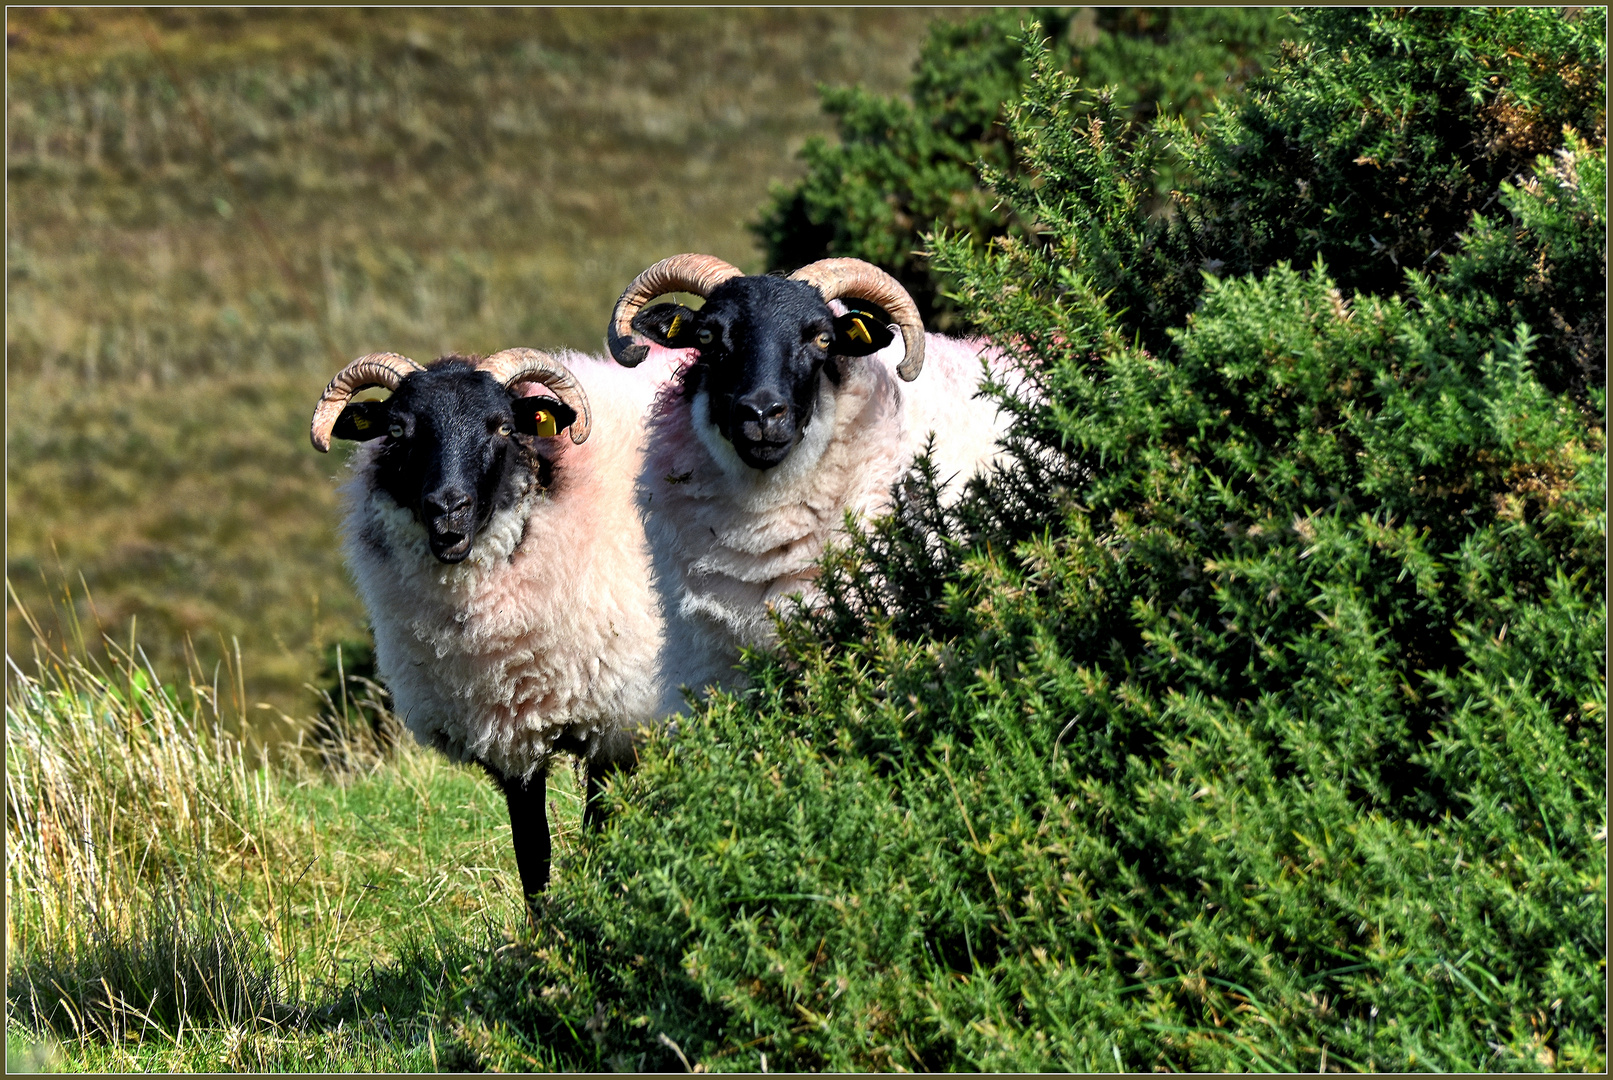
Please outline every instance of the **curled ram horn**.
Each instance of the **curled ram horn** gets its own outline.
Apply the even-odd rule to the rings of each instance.
[[[649,346],[634,338],[631,326],[632,320],[650,299],[672,292],[688,292],[704,298],[721,283],[743,275],[739,269],[714,256],[687,252],[661,260],[638,275],[622,294],[614,309],[608,329],[606,344],[612,356],[623,366],[634,367],[648,355]]]
[[[826,301],[841,299],[861,299],[881,306],[895,319],[903,338],[906,353],[896,369],[903,381],[911,381],[919,375],[924,359],[924,327],[916,306],[906,289],[892,276],[870,263],[854,258],[834,258],[816,261],[790,274],[791,279],[804,281],[818,288]]]
[[[312,418],[310,435],[313,446],[321,452],[328,452],[332,431],[342,411],[356,393],[372,385],[393,391],[405,377],[424,368],[410,358],[394,353],[385,352],[368,354],[352,362],[333,377],[321,396]]]
[[[529,348],[512,348],[499,351],[477,362],[478,369],[487,372],[509,390],[523,383],[540,383],[576,412],[576,418],[569,428],[573,444],[581,444],[587,439],[591,424],[591,416],[586,395],[573,374],[555,358],[541,351]]]

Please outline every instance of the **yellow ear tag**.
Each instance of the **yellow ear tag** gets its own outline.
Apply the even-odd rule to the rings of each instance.
[[[865,343],[872,344],[871,336],[860,318],[854,317],[851,321],[851,326],[847,332],[847,336],[853,340],[859,340]]]
[[[667,334],[669,339],[676,338],[678,335],[681,327],[682,319],[681,313],[676,313]]]
[[[362,431],[366,430],[371,426],[371,422],[359,415],[353,415],[353,425],[357,430]]]
[[[535,417],[536,431],[539,436],[555,436],[558,432],[558,426],[555,418],[548,410],[536,410]]]

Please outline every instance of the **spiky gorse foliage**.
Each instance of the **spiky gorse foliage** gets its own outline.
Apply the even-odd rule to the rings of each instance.
[[[983,250],[957,234],[934,240],[965,311],[1031,374],[1041,396],[1017,401],[1011,466],[943,513],[932,469],[907,480],[898,510],[825,564],[828,606],[783,628],[783,655],[751,659],[752,689],[723,698],[656,746],[586,865],[563,868],[539,931],[567,1003],[528,997],[512,1026],[585,1062],[720,1067],[922,1069],[1601,1069],[1605,1067],[1605,390],[1565,374],[1561,341],[1526,319],[1529,283],[1491,267],[1580,265],[1605,259],[1601,118],[1589,115],[1508,172],[1459,174],[1443,154],[1489,126],[1508,91],[1463,43],[1484,41],[1546,87],[1605,86],[1603,53],[1578,62],[1560,47],[1601,15],[1539,12],[1315,12],[1324,27],[1259,97],[1196,138],[1176,126],[1118,137],[1128,120],[1114,101],[1080,88],[1030,34],[1028,87],[1009,124],[1033,182],[999,175],[998,190],[1040,232]],[[1396,115],[1406,186],[1352,160],[1387,136],[1358,120],[1360,148],[1336,125],[1310,144],[1268,138],[1228,144],[1257,128],[1300,131],[1334,99],[1342,117],[1415,68],[1418,91]],[[1171,221],[1144,212],[1152,160],[1178,153],[1199,179]],[[1593,326],[1603,279],[1569,280],[1542,273],[1566,325]],[[1438,228],[1420,240],[1416,198],[1445,184]],[[1331,206],[1363,210],[1312,215],[1291,180],[1303,172]],[[1562,59],[1544,75],[1527,63],[1551,49]],[[1399,270],[1368,241],[1393,239]]]
[[[1391,9],[1310,11],[1298,16],[1305,37],[1283,47],[1281,63],[1249,85],[1247,104],[1209,117],[1205,139],[1192,141],[1163,123],[1154,134],[1184,154],[1199,181],[1176,195],[1177,215],[1132,247],[1154,267],[1119,277],[1111,307],[1132,309],[1132,323],[1152,346],[1197,303],[1201,271],[1224,275],[1259,272],[1283,259],[1303,267],[1321,256],[1344,293],[1402,290],[1406,272],[1448,273],[1447,261],[1465,250],[1473,278],[1496,306],[1496,317],[1528,322],[1544,339],[1535,367],[1549,387],[1600,382],[1606,318],[1597,296],[1604,273],[1600,229],[1588,216],[1601,191],[1581,193],[1536,221],[1526,242],[1513,241],[1507,258],[1475,248],[1470,236],[1526,222],[1511,183],[1552,183],[1535,159],[1583,140],[1588,148],[1604,145],[1605,8],[1567,14],[1537,9],[1486,10],[1450,8],[1407,15]],[[1020,124],[1034,122],[1039,105],[1033,96],[1023,106]]]
[[[1018,40],[1024,12],[999,10],[960,22],[936,21],[915,66],[910,101],[874,95],[856,86],[823,89],[824,110],[837,118],[839,141],[833,145],[816,136],[801,150],[809,174],[793,188],[778,187],[756,230],[766,247],[769,268],[790,269],[831,255],[864,258],[892,272],[908,287],[931,328],[955,331],[967,323],[923,251],[925,234],[939,227],[967,234],[979,242],[1030,228],[980,180],[980,166],[1018,171],[1019,148],[1003,123],[1004,109],[1018,98],[1031,73]],[[1235,91],[1266,62],[1287,17],[1278,9],[1117,9],[1090,9],[1084,18],[1073,9],[1037,9],[1056,65],[1099,85],[1117,83],[1117,101],[1133,119],[1167,114],[1196,125],[1218,96]]]

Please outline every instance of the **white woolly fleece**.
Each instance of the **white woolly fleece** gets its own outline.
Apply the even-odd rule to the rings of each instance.
[[[894,371],[904,351],[899,334],[889,347],[868,358],[839,360],[843,374],[839,387],[821,375],[817,409],[787,461],[768,471],[746,467],[709,418],[709,402],[703,393],[686,398],[674,383],[660,390],[649,421],[650,447],[637,489],[655,566],[655,584],[667,613],[669,635],[692,643],[688,655],[704,657],[703,677],[712,682],[728,676],[742,646],[772,645],[776,638],[767,610],[797,592],[812,600],[815,564],[829,542],[843,535],[844,515],[874,516],[889,508],[889,490],[935,432],[935,458],[942,479],[953,481],[947,496],[955,500],[964,480],[995,459],[1008,421],[991,402],[973,398],[985,372],[982,343],[927,335],[925,367],[913,383],[902,383]]]
[[[649,553],[632,491],[644,457],[644,414],[658,387],[671,375],[671,356],[629,372],[610,360],[567,352],[557,354],[588,394],[594,426],[587,442],[573,446],[565,433],[547,441],[555,463],[552,489],[540,490],[532,477],[515,506],[496,513],[463,562],[449,567],[432,557],[423,527],[372,482],[378,442],[363,444],[352,459],[352,478],[342,487],[346,506],[344,550],[375,631],[378,671],[393,693],[399,716],[418,739],[460,761],[479,760],[508,778],[527,777],[543,764],[562,734],[583,738],[605,729],[646,725],[661,717],[663,701],[676,701],[676,673],[662,669],[665,629],[649,575]]]

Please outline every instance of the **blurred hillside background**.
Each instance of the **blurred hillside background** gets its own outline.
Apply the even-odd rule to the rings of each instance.
[[[320,456],[307,444],[307,415],[329,375],[351,357],[382,347],[421,358],[521,344],[598,350],[610,304],[638,269],[670,253],[700,248],[756,272],[764,265],[749,229],[773,182],[796,180],[806,168],[795,156],[808,137],[832,130],[815,88],[856,82],[880,94],[903,90],[933,10],[157,10],[11,9],[8,13],[7,576],[50,636],[80,619],[93,642],[101,629],[126,637],[131,617],[159,670],[179,670],[188,638],[209,671],[238,639],[249,700],[306,716],[309,682],[332,643],[364,640],[363,614],[340,563],[335,489],[346,451]],[[12,604],[6,628],[20,656],[28,638]]]
[[[1011,9],[982,20],[980,8],[851,10],[526,10],[14,9],[8,13],[7,577],[52,642],[131,631],[161,671],[181,671],[189,647],[206,670],[239,656],[254,716],[305,715],[314,701],[305,688],[345,645],[349,659],[368,642],[363,614],[340,562],[335,487],[348,448],[321,457],[307,445],[306,419],[329,374],[354,356],[383,347],[417,357],[527,345],[598,350],[610,304],[638,270],[671,252],[703,249],[756,273],[833,254],[868,257],[903,277],[937,328],[961,328],[941,281],[915,252],[934,221],[983,239],[1024,230],[977,185],[975,163],[1015,164],[1000,116],[1022,81],[1018,27],[1033,17],[1049,31],[1060,63],[1092,84],[1111,84],[1136,117],[1170,114],[1195,124],[1216,98],[1257,73],[1285,25],[1279,9]],[[10,641],[28,641],[18,609],[7,605]]]

